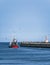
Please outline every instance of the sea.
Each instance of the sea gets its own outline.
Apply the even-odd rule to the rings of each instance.
[[[33,47],[20,47],[20,45],[19,45],[19,48],[9,48],[9,42],[0,42],[0,65],[50,65],[50,48],[33,48]],[[20,43],[19,44],[20,44]]]

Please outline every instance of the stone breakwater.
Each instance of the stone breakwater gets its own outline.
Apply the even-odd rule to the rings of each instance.
[[[22,47],[28,47],[39,48],[50,48],[50,42],[46,43],[47,42],[21,42],[20,45]]]

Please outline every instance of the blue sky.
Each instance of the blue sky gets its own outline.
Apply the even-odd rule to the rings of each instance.
[[[50,42],[50,0],[0,0],[0,41],[9,41],[14,37],[19,41],[44,41],[46,35],[48,35],[49,40]]]

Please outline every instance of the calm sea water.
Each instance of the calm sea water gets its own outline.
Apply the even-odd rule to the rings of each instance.
[[[9,43],[4,42],[2,44],[0,41],[0,65],[50,65],[50,48],[31,48],[27,47],[29,48],[25,47],[20,47],[17,49],[7,47],[9,46]]]

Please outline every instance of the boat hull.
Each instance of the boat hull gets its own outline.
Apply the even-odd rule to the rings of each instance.
[[[20,48],[16,45],[12,45],[14,46],[9,46],[9,48]]]

